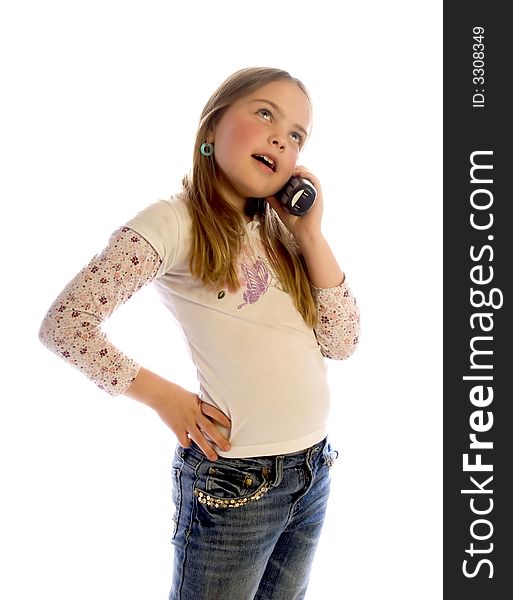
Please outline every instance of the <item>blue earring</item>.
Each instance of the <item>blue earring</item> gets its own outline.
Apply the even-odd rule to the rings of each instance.
[[[208,142],[202,144],[200,150],[201,154],[207,157],[211,156],[213,154],[214,148],[213,144]]]

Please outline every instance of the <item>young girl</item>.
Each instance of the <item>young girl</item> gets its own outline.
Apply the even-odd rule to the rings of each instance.
[[[74,365],[111,396],[124,394],[152,407],[176,435],[178,442],[172,464],[174,516],[174,566],[170,599],[225,600],[272,599],[291,600],[305,597],[310,568],[324,519],[329,490],[329,470],[336,455],[326,436],[329,395],[324,357],[344,360],[354,352],[359,334],[359,310],[344,275],[321,231],[323,199],[320,181],[297,161],[311,129],[312,107],[306,87],[285,71],[272,68],[245,68],[228,77],[209,99],[202,113],[195,144],[192,173],[184,178],[180,193],[149,205],[111,235],[108,245],[62,290],[43,320],[38,338],[51,350]],[[116,308],[149,282],[154,282],[163,301],[182,326],[197,370],[200,392],[189,391],[142,367],[110,343],[99,327]],[[307,178],[317,189],[317,199],[306,215],[294,216],[285,210],[275,195],[293,175]]]

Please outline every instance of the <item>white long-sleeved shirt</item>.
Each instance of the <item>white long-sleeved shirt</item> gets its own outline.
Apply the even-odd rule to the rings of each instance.
[[[75,276],[58,296],[43,319],[39,334],[43,344],[81,370],[102,389],[114,396],[124,393],[138,374],[140,365],[112,344],[101,329],[101,324],[123,303],[146,284],[153,282],[163,302],[181,326],[197,371],[200,398],[218,407],[232,420],[229,433],[231,451],[215,450],[223,457],[245,457],[291,453],[316,443],[326,436],[329,396],[324,358],[343,359],[351,355],[358,342],[360,318],[356,301],[345,281],[334,288],[312,288],[319,312],[319,325],[315,331],[306,325],[273,270],[260,238],[260,224],[257,217],[246,226],[245,240],[238,263],[238,272],[243,287],[236,293],[208,288],[190,274],[191,221],[184,200],[178,195],[149,205],[111,235],[108,246]]]

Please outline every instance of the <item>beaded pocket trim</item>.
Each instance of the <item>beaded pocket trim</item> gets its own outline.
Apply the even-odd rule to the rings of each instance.
[[[215,508],[238,508],[252,502],[260,500],[263,495],[268,492],[271,487],[269,482],[265,481],[259,489],[253,494],[249,496],[233,499],[228,499],[216,498],[205,492],[196,488],[194,489],[194,493],[200,503]]]

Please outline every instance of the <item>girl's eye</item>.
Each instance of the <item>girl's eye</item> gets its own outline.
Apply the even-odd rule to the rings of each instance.
[[[302,140],[303,140],[303,136],[297,132],[293,132],[291,135],[296,137],[295,141],[299,144],[301,144]]]
[[[257,112],[259,112],[259,114],[266,113],[270,117],[272,116],[270,111],[269,110],[264,108],[265,109],[261,109]]]

